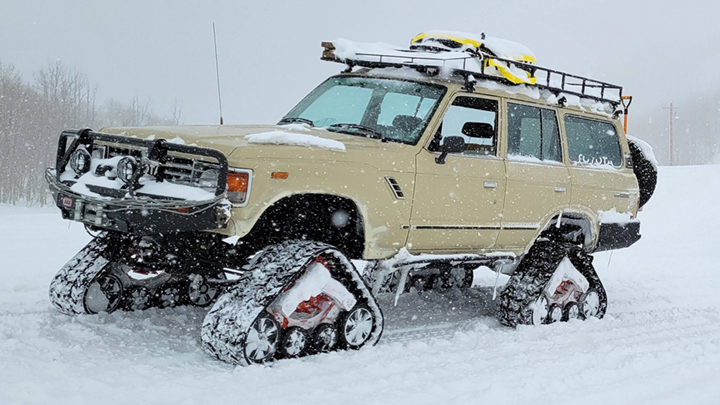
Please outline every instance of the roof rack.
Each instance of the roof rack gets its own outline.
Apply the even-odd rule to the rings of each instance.
[[[370,68],[394,68],[409,67],[432,76],[449,69],[451,73],[462,78],[467,89],[472,89],[477,79],[490,80],[511,85],[517,85],[501,75],[493,74],[496,68],[489,65],[491,60],[528,72],[530,76],[535,78],[535,84],[523,83],[531,87],[549,91],[558,97],[562,94],[608,103],[617,108],[622,104],[623,96],[621,86],[514,60],[501,58],[480,53],[465,53],[468,55],[453,57],[444,52],[435,57],[429,56],[427,51],[409,50],[391,50],[396,54],[354,52],[349,56],[340,57],[335,54],[336,46],[331,42],[321,42],[324,49],[321,59],[348,65],[348,72],[355,66]],[[480,69],[470,70],[476,66]]]

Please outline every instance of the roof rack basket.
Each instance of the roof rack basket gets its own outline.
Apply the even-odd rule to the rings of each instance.
[[[611,104],[613,108],[618,108],[622,102],[622,87],[612,84],[535,65],[509,59],[501,58],[480,53],[467,53],[467,56],[451,57],[436,57],[428,56],[428,52],[413,50],[394,50],[401,55],[355,52],[352,57],[338,57],[335,53],[335,45],[331,42],[321,42],[324,49],[321,59],[348,65],[348,73],[354,66],[370,68],[394,68],[409,67],[432,76],[438,74],[441,70],[446,71],[465,80],[466,84],[474,84],[475,79],[482,79],[495,81],[505,84],[516,85],[505,78],[486,71],[489,65],[489,60],[501,62],[527,72],[535,78],[536,82],[527,86],[549,91],[557,96],[564,94]],[[469,70],[468,62],[472,62],[473,66],[479,65],[479,70]]]

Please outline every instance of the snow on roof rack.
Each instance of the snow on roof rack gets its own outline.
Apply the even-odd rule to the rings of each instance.
[[[458,51],[435,52],[413,49],[403,49],[385,44],[363,44],[341,39],[329,42],[322,42],[323,51],[321,59],[348,65],[348,72],[355,66],[370,68],[394,68],[409,67],[432,76],[440,74],[451,77],[455,76],[464,80],[466,87],[472,88],[476,79],[490,80],[511,85],[526,85],[549,91],[557,96],[570,95],[592,100],[609,103],[616,109],[622,102],[622,87],[620,86],[519,61],[497,57],[478,52]]]

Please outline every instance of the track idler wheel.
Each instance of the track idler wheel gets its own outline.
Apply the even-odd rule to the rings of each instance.
[[[114,239],[106,234],[101,234],[90,242],[58,271],[50,284],[49,293],[50,302],[61,312],[68,315],[91,314],[102,312],[111,312],[119,308],[124,287],[118,278],[110,273],[111,269],[110,262],[107,256]]]
[[[375,322],[373,314],[367,306],[363,305],[358,305],[349,311],[341,318],[339,326],[341,348],[358,349],[362,347],[370,338],[373,326]]]
[[[248,331],[244,344],[244,352],[245,357],[249,363],[263,363],[273,358],[281,342],[281,331],[277,322],[269,315],[263,314],[257,318]]]

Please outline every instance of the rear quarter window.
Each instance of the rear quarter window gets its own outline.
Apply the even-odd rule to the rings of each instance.
[[[609,122],[568,115],[564,118],[568,147],[568,151],[571,162],[576,165],[585,166],[609,166],[618,167],[622,166],[623,160],[618,136],[615,125]]]

